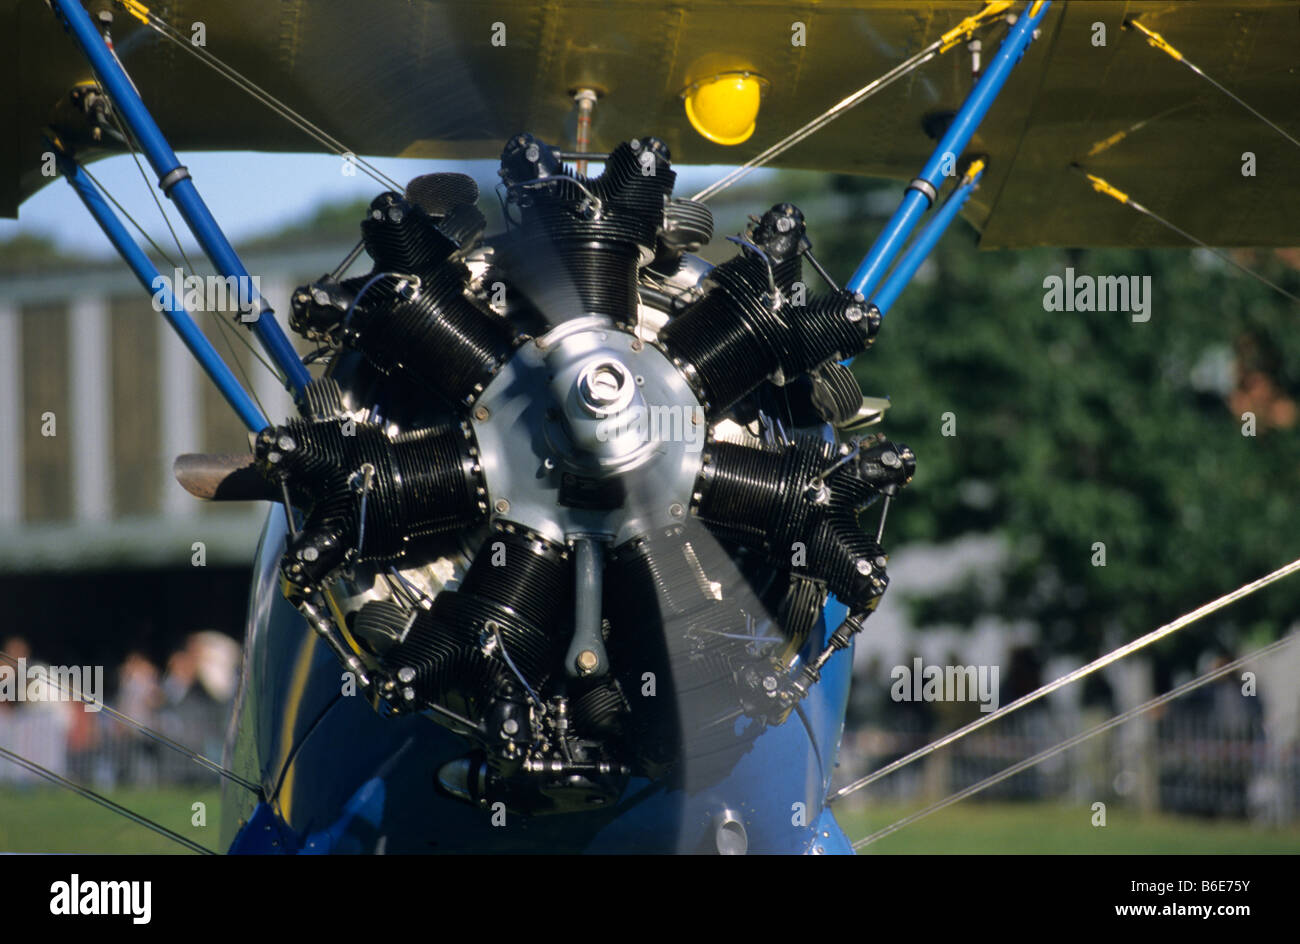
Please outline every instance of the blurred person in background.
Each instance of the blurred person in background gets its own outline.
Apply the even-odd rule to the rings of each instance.
[[[163,703],[159,711],[160,729],[168,736],[210,758],[219,758],[222,752],[224,733],[237,683],[240,654],[239,644],[229,637],[216,631],[202,631],[189,635],[184,646],[169,657],[166,675],[162,681]],[[202,769],[177,753],[166,759],[166,779],[171,782],[185,782],[208,779]]]
[[[14,660],[24,660],[16,666],[5,660],[3,665],[14,673],[15,694],[20,686],[24,688],[24,701],[0,700],[0,745],[60,776],[66,776],[68,769],[67,737],[72,724],[72,712],[81,710],[79,705],[64,698],[49,686],[48,667],[33,658],[31,647],[23,637],[15,636],[4,640],[3,652]],[[14,783],[26,785],[42,781],[38,775],[7,760],[0,766],[0,782]],[[40,674],[47,680],[40,682],[33,680]]]
[[[109,788],[120,780],[131,785],[152,785],[157,781],[160,749],[156,742],[140,736],[128,726],[104,716],[105,751],[96,770],[96,781]],[[156,726],[156,713],[163,700],[158,669],[148,657],[139,651],[131,651],[118,670],[117,707],[124,715],[149,727]]]

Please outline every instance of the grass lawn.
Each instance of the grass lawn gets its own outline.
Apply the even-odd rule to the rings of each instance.
[[[0,787],[0,851],[24,853],[189,853],[184,847],[89,800],[57,787],[36,786],[26,789]],[[126,789],[105,793],[109,799],[214,851],[218,850],[220,827],[220,791],[209,786]],[[205,803],[206,826],[194,826],[194,803]]]
[[[1300,853],[1300,826],[1265,829],[1235,820],[1219,821],[1160,815],[1141,817],[1136,810],[1113,805],[1107,809],[1107,826],[1092,827],[1092,812],[1085,804],[999,803],[960,803],[925,818],[864,849],[862,854],[937,853],[1067,853],[1100,854],[1166,853],[1203,854]],[[181,846],[81,797],[59,790],[40,787],[24,790],[0,788],[0,852],[97,853],[185,853]],[[213,788],[173,788],[118,790],[109,795],[113,800],[209,848],[219,849],[219,791]],[[921,806],[894,804],[837,811],[848,836],[856,839],[893,822]],[[206,826],[192,826],[195,802],[206,803]]]
[[[1088,804],[960,802],[920,820],[862,849],[859,854],[939,853],[944,854],[1201,854],[1300,853],[1300,823],[1284,828],[1264,828],[1238,820],[1213,820],[1167,815],[1142,815],[1135,809],[1110,804],[1106,812],[1106,827],[1093,827],[1091,810]],[[859,839],[921,808],[922,804],[892,804],[837,811],[837,817],[850,838]]]

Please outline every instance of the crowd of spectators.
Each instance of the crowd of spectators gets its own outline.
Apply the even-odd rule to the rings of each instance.
[[[0,699],[0,746],[59,776],[103,790],[123,786],[151,786],[202,781],[213,776],[186,757],[171,750],[106,710],[94,710],[65,691],[58,696],[33,699]],[[240,644],[220,632],[205,631],[192,634],[159,665],[143,652],[131,650],[116,669],[103,671],[106,692],[87,691],[130,719],[214,760],[220,761],[225,730],[237,684],[240,655]],[[25,638],[11,636],[0,649],[0,668],[15,670],[21,658],[30,677],[33,666],[44,665]],[[0,758],[0,785],[44,783],[43,778],[32,770]]]

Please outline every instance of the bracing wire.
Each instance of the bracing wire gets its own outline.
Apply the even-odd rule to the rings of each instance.
[[[150,181],[139,156],[139,147],[134,135],[114,110],[110,113],[143,181],[169,232],[186,270],[195,274],[196,269],[186,253],[170,218]],[[220,332],[246,388],[264,416],[270,416],[261,401],[243,363],[236,352],[231,337],[232,333],[257,360],[283,385],[285,379],[282,373],[267,361],[246,336],[236,331],[218,314],[216,320]],[[150,237],[146,236],[152,246],[161,252],[156,242]],[[101,191],[106,192],[98,182],[92,178]],[[132,220],[137,229],[143,230],[138,223]],[[114,199],[114,205],[121,205]],[[175,263],[168,260],[175,269]]]
[[[145,735],[156,742],[186,757],[205,768],[256,794],[262,792],[259,785],[242,777],[207,757],[182,745],[158,731],[95,698],[60,683],[48,673],[42,680],[43,684],[56,688],[88,706],[96,706],[113,718]],[[18,659],[0,650],[0,658],[17,668]]]
[[[1291,634],[1249,654],[1209,672],[1118,715],[1088,730],[1081,732],[1054,746],[1008,767],[1001,771],[901,819],[854,842],[853,849],[858,850],[961,800],[974,795],[1075,746],[1224,676],[1249,663],[1271,654],[1294,642],[1300,635]]]
[[[165,837],[197,853],[215,856],[215,852],[177,833],[158,823],[132,811],[90,789],[65,778],[58,774],[3,747],[0,747],[0,756],[41,777],[52,783],[65,788]]]
[[[829,800],[835,801],[1017,709],[1126,656],[1255,591],[1300,569],[1299,559],[1160,628],[1043,687],[834,793]],[[938,41],[844,99],[717,182],[696,194],[693,199],[706,200],[802,141],[844,113],[939,54],[942,45]],[[341,143],[209,52],[193,45],[151,12],[143,20],[160,35],[195,56],[224,77],[335,153],[353,154]],[[1299,297],[1277,286],[1136,203],[1130,202],[1131,206],[1290,298],[1300,301]],[[1155,699],[1051,750],[1057,752],[1165,702]],[[1188,684],[1194,687],[1216,678],[1246,661],[1274,651],[1288,638]],[[1203,72],[1186,62],[1195,71],[1293,142],[1300,144]],[[356,162],[376,181],[402,191],[402,186],[357,157]],[[872,842],[902,825],[897,824],[856,843],[855,848]],[[1192,689],[1185,685],[1159,698],[1169,700]],[[996,776],[1005,779],[1024,767],[1015,766]],[[937,805],[908,819],[903,825],[942,807]],[[1046,752],[1028,760],[1036,763],[1052,755]],[[964,793],[945,800],[944,805],[961,799]],[[998,782],[990,777],[979,790]]]
[[[955,730],[853,782],[842,787],[828,796],[828,802],[833,803],[1013,712],[1018,710],[1073,682],[1092,674],[1154,643],[1247,596],[1300,570],[1300,558],[1266,575],[1242,586],[1128,643],[1123,645],[990,713]]]
[[[124,124],[115,109],[110,109],[109,113],[128,149],[130,155],[152,199],[170,234],[182,261],[187,269],[194,272],[194,267],[186,253],[170,218],[154,187],[150,185],[148,176],[140,159],[138,142],[128,126]],[[96,85],[102,95],[107,96],[97,80]],[[113,53],[115,60],[117,54]]]
[[[902,63],[873,80],[818,115],[795,131],[731,171],[726,175],[693,195],[692,201],[705,201],[741,180],[754,170],[758,169],[809,137],[834,120],[894,82],[937,56],[942,42],[937,40],[932,44]]]
[[[83,164],[81,169],[98,189],[142,236],[166,263],[173,268],[180,268],[145,229],[96,177]],[[231,340],[232,327],[218,316],[215,320],[236,368],[239,372],[243,381],[264,415],[268,415],[258,399],[255,390]],[[233,330],[234,335],[255,358],[276,378],[282,380],[280,372],[264,358],[254,345],[242,334]]]
[[[143,180],[169,231],[186,269],[191,273],[196,270],[188,257],[162,203],[158,199],[140,162],[134,138],[114,113],[113,118]],[[174,269],[180,267],[139,222],[83,164],[82,170],[97,188],[165,261]],[[221,334],[237,370],[255,402],[264,415],[268,415],[260,400],[243,364],[234,348],[231,337],[232,329],[219,315],[216,320]],[[252,343],[243,335],[235,330],[234,335],[255,358],[278,380],[283,384],[283,374],[267,361]]]
[[[962,41],[970,39],[978,28],[994,21],[1012,4],[1003,0],[985,0],[984,8],[968,16],[933,42],[909,58],[844,98],[762,152],[736,168],[719,180],[695,194],[691,199],[703,201],[727,188],[809,137],[856,106]]]
[[[203,47],[195,47],[188,37],[180,33],[160,17],[133,4],[117,0],[127,12],[139,19],[162,37],[195,57],[239,88],[337,155],[348,155],[362,170],[379,183],[400,192],[405,191],[403,186],[357,155],[335,138]]]
[[[1133,210],[1149,218],[1197,246],[1203,249],[1290,300],[1300,303],[1300,296],[1288,291],[1252,269],[1237,261],[1227,254],[1215,248],[1156,213],[1098,176],[1089,173],[1077,163],[1070,165],[1072,169],[1087,178],[1096,192],[1109,196]]]
[[[113,205],[117,210],[140,234],[160,257],[172,268],[178,268],[177,264],[138,221],[134,217],[93,174],[83,163],[81,169],[97,188]]]
[[[1180,51],[1176,49],[1160,34],[1150,29],[1134,18],[1130,18],[1123,24],[1127,28],[1136,29],[1146,37],[1149,46],[1165,53],[1204,80],[1296,147],[1300,148],[1300,140],[1293,136],[1195,64]]]

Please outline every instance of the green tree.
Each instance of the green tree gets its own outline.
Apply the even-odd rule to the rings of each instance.
[[[1300,393],[1300,307],[1202,250],[1095,250],[978,251],[971,226],[957,223],[885,320],[874,347],[853,364],[865,392],[893,398],[882,430],[913,447],[919,457],[916,479],[890,512],[886,543],[945,542],[970,534],[997,533],[1005,538],[1010,559],[998,578],[911,600],[920,623],[969,623],[988,613],[1032,620],[1042,628],[1044,647],[1087,655],[1140,634],[1300,556],[1300,504],[1295,500],[1300,453],[1295,401]],[[855,178],[787,175],[793,200],[822,208],[808,220],[820,261],[842,280],[851,272],[879,228],[880,184]],[[1164,665],[1187,664],[1208,647],[1232,648],[1280,635],[1300,612],[1300,578],[1290,578],[1228,608],[1160,649]],[[1151,275],[1151,320],[1136,324],[1126,312],[1047,312],[1044,279],[1069,267],[1080,275]],[[1300,275],[1283,252],[1240,252],[1241,260],[1292,292],[1300,292]],[[941,415],[955,414],[956,436],[941,435]],[[1243,412],[1255,413],[1256,436],[1243,435]],[[1093,566],[1096,542],[1105,544],[1105,566]],[[787,199],[780,182],[767,192]]]

